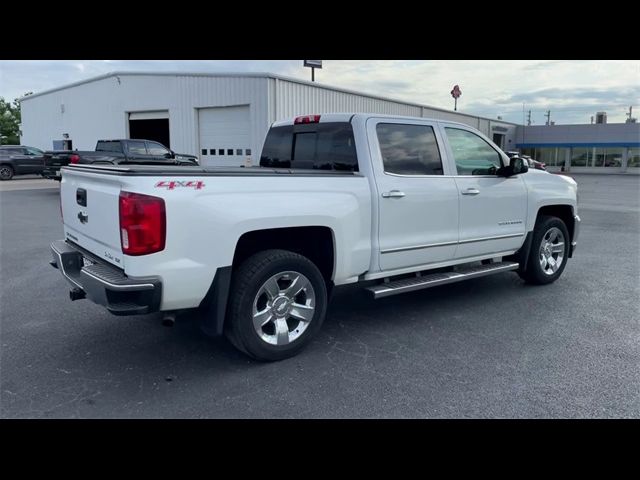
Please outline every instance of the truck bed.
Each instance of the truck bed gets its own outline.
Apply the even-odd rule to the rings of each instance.
[[[164,165],[142,165],[138,164],[126,165],[112,165],[79,164],[63,167],[71,170],[93,172],[106,175],[129,176],[169,176],[173,175],[182,177],[189,176],[270,176],[279,175],[312,176],[348,177],[363,176],[357,172],[334,170],[318,170],[281,168],[251,167],[216,167],[194,166]]]

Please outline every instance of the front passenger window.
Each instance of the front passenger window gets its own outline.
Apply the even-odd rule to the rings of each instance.
[[[165,147],[157,143],[153,142],[147,142],[147,150],[149,155],[156,156],[164,156],[170,153],[168,149]]]
[[[453,154],[457,169],[458,175],[496,175],[498,169],[502,167],[502,162],[500,154],[483,139],[479,136],[469,131],[455,128],[446,127],[445,129]]]

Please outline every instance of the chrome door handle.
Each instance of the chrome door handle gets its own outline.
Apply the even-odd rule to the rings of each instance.
[[[388,192],[383,192],[382,195],[383,198],[401,198],[405,196],[405,193],[401,191],[397,190],[393,190]]]
[[[481,192],[478,189],[474,188],[468,188],[468,189],[461,192],[462,195],[477,195]]]

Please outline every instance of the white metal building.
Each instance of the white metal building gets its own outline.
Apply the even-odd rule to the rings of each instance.
[[[507,151],[516,145],[516,124],[327,86],[265,73],[253,74],[249,73],[233,74],[114,72],[108,74],[24,97],[21,101],[22,114],[21,143],[43,149],[62,148],[62,140],[73,149],[92,150],[98,139],[143,138],[159,141],[178,153],[199,155],[202,165],[237,165],[256,164],[268,128],[273,121],[298,115],[331,112],[362,112],[392,114],[452,120],[476,127]]]

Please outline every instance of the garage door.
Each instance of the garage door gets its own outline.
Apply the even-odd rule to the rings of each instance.
[[[199,122],[199,130],[200,160],[202,165],[209,166],[233,166],[248,165],[248,159],[252,158],[251,146],[250,127],[249,106],[234,106],[230,107],[203,108],[198,111]]]

